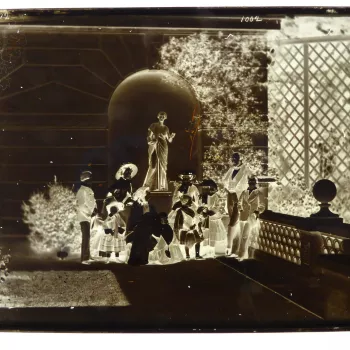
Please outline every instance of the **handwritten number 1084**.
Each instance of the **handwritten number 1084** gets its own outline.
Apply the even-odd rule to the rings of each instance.
[[[247,17],[243,16],[241,20],[241,22],[259,22],[263,20],[258,16],[253,17],[251,16],[252,17]]]

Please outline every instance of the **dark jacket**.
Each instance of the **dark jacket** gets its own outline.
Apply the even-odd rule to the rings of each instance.
[[[129,265],[144,265],[148,264],[148,258],[149,252],[153,250],[153,249],[157,243],[155,239],[152,236],[159,226],[159,220],[158,216],[152,213],[147,213],[143,215],[141,220],[135,227],[133,232],[126,237],[126,243],[132,243],[132,247],[130,252],[130,256],[128,262]]]

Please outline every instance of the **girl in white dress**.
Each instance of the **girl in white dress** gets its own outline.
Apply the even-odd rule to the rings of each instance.
[[[101,220],[95,223],[96,227],[93,228],[97,230],[96,238],[92,248],[104,259],[107,264],[114,254],[114,258],[118,258],[120,253],[125,251],[126,247],[125,238],[125,231],[126,225],[118,212],[118,206],[116,201],[112,201],[106,205],[108,216],[104,221]],[[121,262],[119,259],[117,261]]]

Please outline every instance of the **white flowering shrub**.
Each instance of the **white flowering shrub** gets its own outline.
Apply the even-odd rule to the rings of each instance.
[[[318,17],[314,16],[310,17],[306,16],[299,16],[301,17],[289,18],[284,18],[281,22],[281,30],[277,31],[268,31],[266,35],[270,46],[277,44],[279,40],[302,38],[306,38],[327,36],[349,35],[350,31],[349,17],[336,16],[334,17],[329,16]]]
[[[349,185],[350,181],[350,177],[349,173],[345,173],[343,177],[339,187],[337,189],[337,195],[335,199],[331,202],[331,205],[330,210],[335,213],[340,215],[341,218],[343,218],[344,222],[350,224],[350,189]]]
[[[72,190],[58,183],[49,184],[47,192],[36,193],[31,196],[28,203],[24,203],[22,208],[24,213],[23,221],[28,224],[30,231],[29,237],[31,246],[34,251],[39,254],[48,253],[56,253],[62,251],[72,254],[79,253],[81,245],[81,234],[80,225],[77,219],[77,207],[76,196]]]
[[[3,250],[0,246],[0,283],[1,283],[5,282],[6,278],[7,277],[9,273],[8,268],[8,263],[10,262],[11,256],[9,253],[5,254],[4,252],[3,254]]]
[[[280,213],[285,214],[302,217],[308,217],[319,210],[318,203],[310,190],[301,187],[293,184],[289,184],[285,185],[275,183],[269,185],[269,192],[268,196],[269,204],[269,210]]]

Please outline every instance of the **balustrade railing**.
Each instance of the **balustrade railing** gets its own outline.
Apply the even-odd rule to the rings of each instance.
[[[250,246],[255,249],[258,249],[264,252],[296,264],[301,265],[301,234],[299,230],[292,226],[278,223],[266,220],[261,220],[260,225],[260,229],[257,234],[253,234]]]
[[[314,196],[320,203],[320,211],[308,218],[298,217],[274,212],[267,210],[260,215],[260,220],[259,230],[251,234],[250,243],[250,247],[255,251],[260,251],[273,256],[280,258],[293,264],[311,266],[321,255],[350,255],[350,224],[345,224],[341,218],[329,211],[330,203],[336,195],[336,187],[330,180],[320,180],[314,185],[313,192]]]

